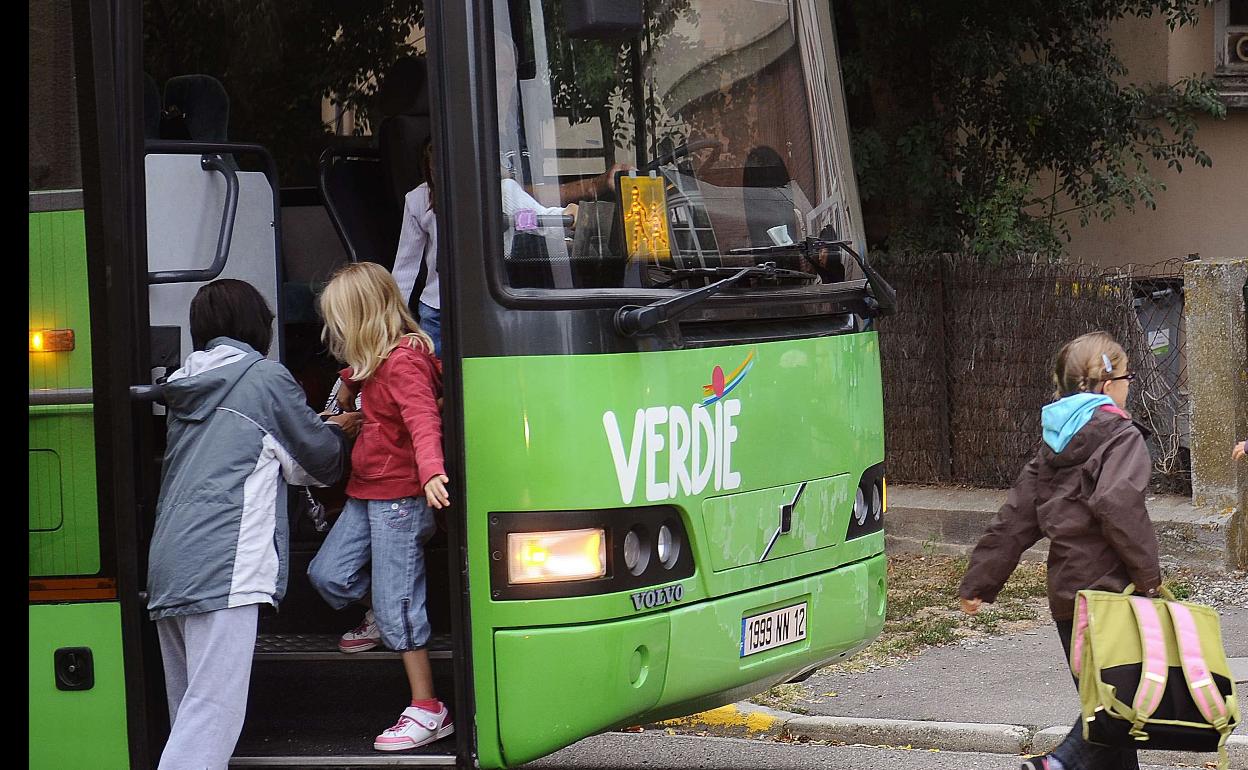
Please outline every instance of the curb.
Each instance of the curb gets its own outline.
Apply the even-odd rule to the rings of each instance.
[[[1031,731],[1025,727],[1014,725],[943,722],[834,717],[798,717],[786,723],[786,730],[792,737],[851,744],[906,746],[919,749],[938,749],[943,751],[1012,754],[1024,754],[1030,743]]]
[[[820,716],[807,716],[744,703],[738,703],[645,727],[675,734],[762,739],[791,739],[874,746],[885,746],[958,752],[1020,755],[1046,753],[1060,744],[1071,728],[1065,725],[1039,730],[1020,725]],[[1216,753],[1179,752],[1159,750],[1140,750],[1141,762],[1155,764],[1198,764],[1217,761]],[[1226,743],[1231,767],[1248,768],[1248,735],[1232,735]]]

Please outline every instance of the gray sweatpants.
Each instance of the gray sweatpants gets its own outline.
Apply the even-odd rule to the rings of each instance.
[[[171,732],[159,763],[159,770],[220,770],[226,768],[242,729],[246,708],[253,655],[257,632],[258,604],[158,620],[157,625],[168,697]]]

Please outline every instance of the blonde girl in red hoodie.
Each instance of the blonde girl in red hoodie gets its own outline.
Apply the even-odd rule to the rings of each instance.
[[[411,702],[395,724],[376,737],[373,748],[385,752],[420,747],[454,733],[448,708],[436,697],[426,646],[431,635],[427,617],[424,545],[436,528],[431,509],[450,505],[441,443],[442,431],[437,399],[441,384],[441,364],[433,354],[434,344],[414,320],[391,274],[375,262],[349,264],[335,273],[319,299],[325,325],[323,339],[332,355],[349,366],[341,372],[342,388],[351,402],[360,393],[364,422],[353,449],[347,504],[308,570],[310,581],[325,600],[336,609],[372,598],[363,625],[344,635],[339,648],[348,653],[370,648],[380,642],[401,655],[411,690]]]
[[[1144,503],[1152,468],[1144,437],[1125,411],[1131,374],[1126,352],[1108,333],[1094,332],[1069,341],[1058,353],[1054,374],[1056,400],[1042,409],[1042,439],[1035,455],[1022,470],[1005,503],[976,546],[959,590],[963,612],[976,614],[982,602],[993,602],[1025,550],[1044,537],[1050,538],[1047,581],[1050,608],[1069,662],[1075,595],[1081,588],[1120,592],[1132,583],[1142,592],[1155,596],[1161,580],[1157,540]],[[1134,770],[1139,767],[1135,750],[1086,743],[1079,719],[1063,743],[1050,754],[1023,762],[1022,770]]]

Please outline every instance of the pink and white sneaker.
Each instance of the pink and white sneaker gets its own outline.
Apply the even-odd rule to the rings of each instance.
[[[403,711],[396,724],[386,730],[375,738],[374,749],[381,751],[396,751],[416,748],[437,741],[454,733],[454,727],[448,710],[444,704],[439,713],[433,713],[411,705]]]
[[[341,652],[346,653],[354,653],[366,651],[377,647],[380,643],[381,635],[372,610],[368,609],[360,625],[342,635],[338,645]]]

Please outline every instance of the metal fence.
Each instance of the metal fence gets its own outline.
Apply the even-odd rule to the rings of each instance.
[[[1128,409],[1152,434],[1149,440],[1154,459],[1154,490],[1183,492],[1191,489],[1187,460],[1187,406],[1182,301],[1181,260],[1109,270],[1095,266],[1020,258],[990,267],[970,258],[942,254],[881,259],[880,268],[899,291],[900,313],[880,323],[889,477],[899,481],[1007,487],[1035,450],[1040,434],[1040,408],[1053,398],[1052,369],[1057,349],[1075,336],[1098,329],[1111,333],[1126,347],[1135,373]]]

